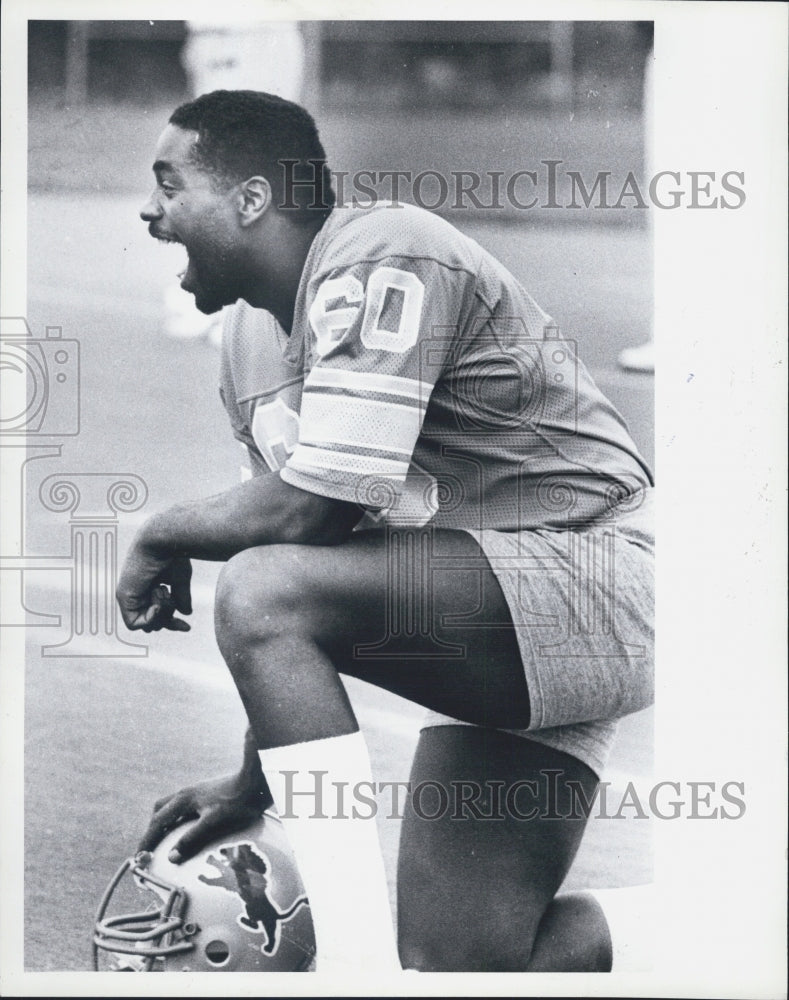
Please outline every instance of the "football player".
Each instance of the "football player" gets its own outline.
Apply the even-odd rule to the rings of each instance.
[[[599,970],[611,968],[612,936],[601,906],[590,895],[556,896],[584,833],[579,797],[591,801],[620,717],[652,701],[652,478],[620,415],[596,387],[569,344],[515,278],[485,250],[441,219],[415,207],[381,204],[362,210],[335,205],[325,154],[312,118],[300,106],[261,92],[217,91],[177,108],[160,138],[153,167],[157,184],[141,215],[154,238],[184,243],[189,258],[181,283],[205,314],[233,303],[223,335],[221,391],[235,434],[249,449],[254,476],[214,497],[184,502],[147,520],[126,557],[116,592],[124,620],[131,630],[188,630],[190,559],[223,560],[215,605],[216,637],[250,719],[241,773],[188,788],[158,803],[141,847],[149,850],[185,818],[199,819],[173,850],[172,861],[189,857],[219,832],[245,825],[272,797],[288,833],[311,904],[320,970],[351,969],[360,959],[372,968],[442,971]],[[410,802],[402,829],[398,874],[398,959],[375,823],[358,810],[330,822],[316,805],[316,793],[371,781],[369,758],[340,674],[362,678],[429,709],[413,763],[411,782],[472,791],[448,810]]]

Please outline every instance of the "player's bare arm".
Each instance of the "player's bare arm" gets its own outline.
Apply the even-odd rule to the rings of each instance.
[[[150,632],[164,628],[175,631],[189,631],[189,624],[174,614],[191,614],[189,583],[191,574],[190,558],[224,562],[243,550],[260,545],[283,543],[334,545],[346,540],[362,515],[361,509],[354,504],[306,492],[284,482],[279,476],[265,475],[237,485],[214,497],[178,505],[151,517],[140,530],[124,562],[116,593],[123,620],[129,629]]]

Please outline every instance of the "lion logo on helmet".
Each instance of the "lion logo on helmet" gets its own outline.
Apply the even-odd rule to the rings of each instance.
[[[309,902],[305,895],[299,895],[287,910],[281,910],[269,896],[270,879],[269,881],[270,862],[251,842],[243,842],[221,847],[207,856],[206,862],[218,873],[212,877],[201,874],[197,877],[204,885],[222,889],[238,896],[244,905],[244,910],[237,916],[238,924],[254,933],[265,932],[266,941],[262,948],[263,953],[270,956],[276,952],[279,942],[281,925],[292,919],[300,907]]]

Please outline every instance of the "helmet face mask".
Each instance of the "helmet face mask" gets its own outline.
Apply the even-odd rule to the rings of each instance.
[[[187,891],[152,875],[147,870],[153,859],[151,852],[141,852],[124,862],[112,880],[101,901],[94,929],[94,967],[98,968],[98,949],[111,950],[114,971],[163,971],[160,959],[193,950],[195,945],[192,939],[197,931],[197,925],[184,919],[184,913],[188,906]],[[130,878],[141,894],[147,892],[157,897],[158,904],[149,896],[148,906],[144,910],[107,917],[106,912],[111,899],[120,883]]]
[[[272,812],[239,833],[213,842],[192,858],[175,866],[167,856],[187,827],[172,831],[152,852],[142,852],[126,860],[110,882],[99,905],[94,928],[93,945],[94,968],[98,971],[309,971],[314,957],[315,943],[309,905],[280,821]]]

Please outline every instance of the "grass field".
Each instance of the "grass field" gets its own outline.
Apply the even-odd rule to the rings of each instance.
[[[147,659],[44,659],[40,645],[61,641],[67,634],[69,591],[67,573],[27,573],[29,608],[63,615],[63,628],[30,629],[26,679],[25,758],[26,802],[26,969],[75,970],[88,968],[90,932],[96,901],[114,868],[133,847],[155,798],[184,784],[237,765],[244,715],[216,651],[210,621],[215,566],[197,565],[192,633],[146,636]],[[181,498],[209,495],[237,480],[238,456],[216,391],[218,354],[207,343],[170,341],[160,332],[162,291],[182,264],[178,249],[154,246],[135,214],[149,183],[117,185],[104,166],[127,154],[130,168],[147,160],[159,123],[93,158],[65,149],[46,180],[34,183],[29,200],[29,322],[38,337],[53,323],[81,342],[82,431],[64,443],[61,458],[30,463],[27,552],[63,555],[69,546],[67,519],[43,510],[36,500],[41,479],[53,472],[133,472],[145,478],[149,501],[141,512],[120,517],[119,533],[122,552],[142,517]],[[616,352],[649,336],[652,310],[650,249],[645,229],[635,226],[541,226],[467,218],[463,226],[504,261],[579,345],[580,355],[625,416],[644,455],[652,461],[652,379],[618,372]],[[567,883],[572,886],[635,884],[651,878],[651,821],[630,819],[614,822],[593,820]],[[376,778],[405,780],[421,711],[360,682],[348,686],[370,744]],[[625,719],[607,778],[620,790],[629,777],[645,778],[651,767],[651,712]],[[381,820],[381,835],[391,883],[396,859],[397,820]],[[66,184],[61,175],[73,176],[73,163],[81,163],[79,183]]]

